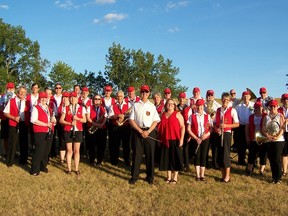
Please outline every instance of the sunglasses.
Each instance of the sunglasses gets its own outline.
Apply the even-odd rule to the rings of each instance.
[[[94,100],[101,100],[101,98],[94,98]]]
[[[143,91],[140,92],[142,93],[149,93],[149,91],[145,90]]]
[[[260,94],[266,94],[266,92],[260,92]]]
[[[215,96],[213,94],[209,94],[206,96]]]
[[[233,92],[229,94],[234,95],[237,93]]]
[[[165,93],[165,95],[168,94],[172,94],[170,93]]]
[[[62,89],[62,87],[55,87],[55,89]]]

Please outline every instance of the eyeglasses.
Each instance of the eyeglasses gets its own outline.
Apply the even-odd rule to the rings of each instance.
[[[143,91],[140,92],[142,93],[149,93],[149,91],[145,90]]]
[[[101,98],[94,98],[94,100],[101,100]]]
[[[233,92],[229,94],[234,95],[237,93]]]
[[[62,87],[55,87],[55,89],[62,89]]]

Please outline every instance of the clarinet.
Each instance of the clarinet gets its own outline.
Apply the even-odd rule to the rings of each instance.
[[[16,125],[16,132],[18,134],[20,133],[19,122],[17,123],[17,125]],[[21,100],[20,100],[19,107],[18,108],[19,110],[18,110],[18,117],[20,117],[20,113],[21,113]],[[20,118],[19,118],[19,121],[20,121]]]
[[[49,127],[48,129],[47,138],[49,141],[51,139],[52,131],[53,130]],[[52,118],[53,118],[54,113],[52,110],[52,114],[50,116],[50,122],[52,122]],[[48,111],[49,113],[49,110]]]
[[[222,128],[221,131],[221,147],[223,147],[224,139],[224,128]],[[222,120],[221,121],[223,125],[224,122],[224,112],[223,115]]]
[[[74,118],[76,115],[76,103],[74,106],[73,120],[73,123],[75,121]],[[75,139],[75,125],[73,125],[72,138]],[[73,106],[73,105],[72,104],[72,106]]]

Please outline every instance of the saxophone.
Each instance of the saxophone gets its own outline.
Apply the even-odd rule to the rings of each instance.
[[[88,129],[88,133],[90,134],[94,134],[99,128],[98,126],[94,125],[93,125]],[[101,115],[102,116],[98,118],[95,122],[96,123],[98,123],[102,121],[105,115],[105,113],[104,113]]]
[[[122,126],[123,126],[125,122],[129,119],[128,116],[128,114],[130,114],[132,110],[132,107],[131,107],[125,112],[124,113],[124,117],[122,118],[118,118],[116,121],[117,126],[121,127]]]

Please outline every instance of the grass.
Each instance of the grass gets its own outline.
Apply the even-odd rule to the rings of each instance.
[[[233,158],[231,182],[227,184],[219,182],[221,176],[219,170],[210,169],[206,171],[207,182],[196,182],[194,170],[188,173],[180,173],[177,185],[167,185],[164,180],[167,173],[156,170],[155,185],[150,185],[144,181],[145,175],[145,168],[143,164],[140,180],[134,185],[129,185],[130,170],[121,164],[117,167],[111,166],[107,161],[103,166],[93,167],[87,164],[85,159],[81,159],[80,169],[81,175],[77,177],[75,173],[68,175],[64,173],[65,168],[58,163],[59,157],[51,160],[48,166],[49,174],[42,173],[37,177],[29,175],[30,164],[26,166],[15,165],[11,168],[7,168],[2,158],[0,164],[0,215],[7,215],[286,215],[288,208],[288,177],[284,178],[281,185],[268,184],[272,174],[269,169],[266,177],[259,176],[256,171],[252,177],[244,176],[244,167],[236,165]]]

